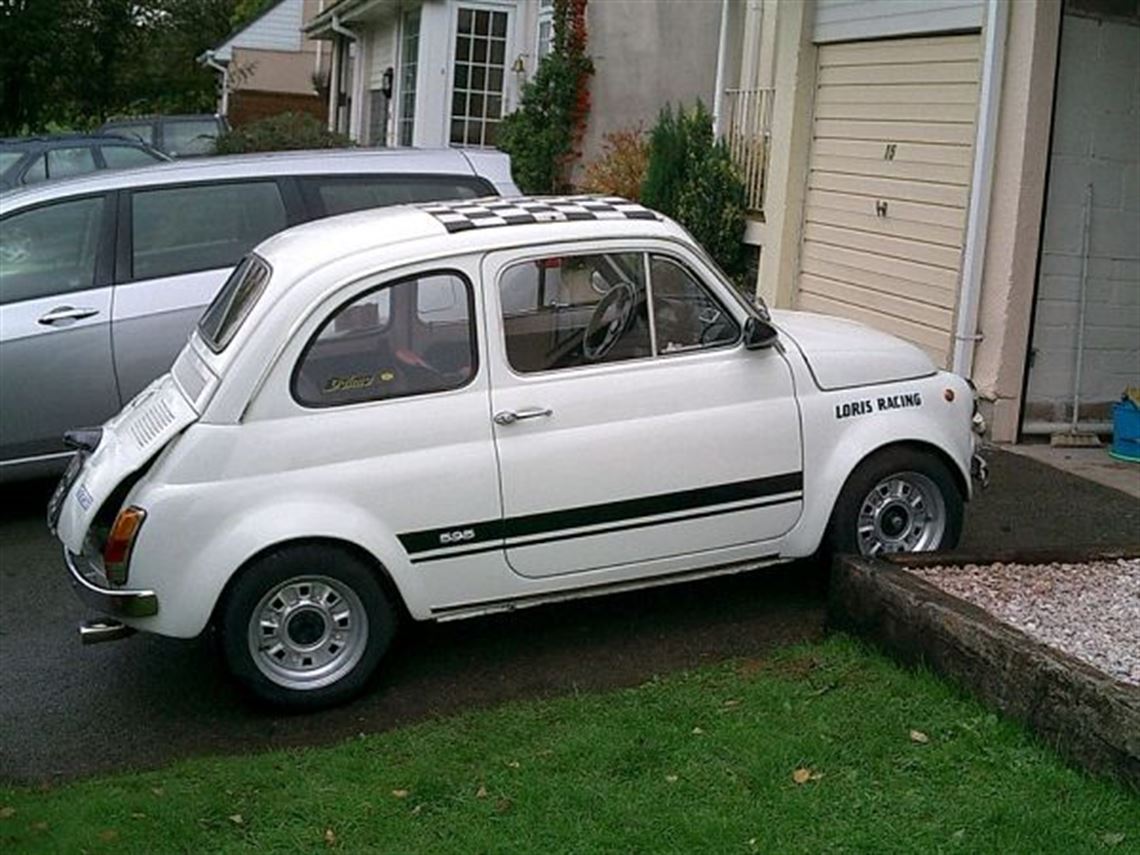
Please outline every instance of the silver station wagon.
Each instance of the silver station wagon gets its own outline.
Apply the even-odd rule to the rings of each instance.
[[[506,156],[493,151],[365,151],[285,153],[198,160],[85,177],[0,196],[0,455],[0,482],[60,472],[71,454],[62,441],[66,430],[101,424],[172,364],[202,312],[240,259],[262,240],[290,226],[327,216],[391,204],[516,193]]]

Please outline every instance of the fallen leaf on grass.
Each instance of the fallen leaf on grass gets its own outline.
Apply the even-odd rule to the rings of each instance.
[[[1105,833],[1100,837],[1106,846],[1115,847],[1124,841],[1126,836],[1124,833]]]
[[[99,833],[99,838],[101,842],[108,843],[115,841],[119,835],[118,831],[112,829],[108,829]]]
[[[517,769],[520,768],[520,763],[517,761],[509,761],[506,765],[511,768]]]
[[[704,733],[704,730],[698,726],[692,729],[691,733],[695,735],[700,735]]]
[[[161,787],[152,787],[151,790],[152,794],[156,796],[156,797],[160,797],[164,795],[164,789]]]
[[[143,813],[139,812],[132,812],[131,815],[132,818],[137,820],[146,819],[147,815]]]
[[[723,702],[723,707],[728,708],[732,708],[740,705],[741,701],[738,699],[728,699]]]
[[[235,825],[241,826],[246,822],[241,814],[235,814],[228,817],[229,821]]]
[[[673,774],[665,775],[665,780],[670,783],[676,783],[679,779],[677,775]]]
[[[45,821],[38,821],[40,822],[33,823],[30,827],[32,830],[39,831],[47,831],[49,827],[48,823]]]
[[[510,799],[502,798],[497,801],[495,807],[495,811],[501,814],[509,812],[513,808],[513,803]]]
[[[335,833],[332,828],[327,828],[324,833],[323,838],[327,847],[331,848],[335,846],[337,842],[337,838]]]
[[[823,777],[823,773],[815,771],[805,767],[799,767],[792,773],[793,781],[798,785],[803,785],[811,781],[817,781]]]
[[[480,785],[475,795],[476,798],[483,799],[487,798],[488,793],[484,785]]]
[[[923,744],[927,744],[930,740],[928,735],[920,731],[911,729],[909,733],[909,737],[912,742]]]
[[[15,815],[16,811],[13,807],[9,806],[0,807],[0,819],[7,819]]]
[[[404,799],[409,795],[409,791],[406,789],[393,789],[391,792],[392,796],[398,799]]]
[[[411,815],[418,815],[421,813],[423,806],[422,804],[417,804],[411,811]]]

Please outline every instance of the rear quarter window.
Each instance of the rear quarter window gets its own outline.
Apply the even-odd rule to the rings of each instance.
[[[213,301],[207,308],[198,325],[199,335],[214,353],[221,353],[234,337],[262,294],[271,274],[268,264],[256,256],[248,256],[237,266]]]

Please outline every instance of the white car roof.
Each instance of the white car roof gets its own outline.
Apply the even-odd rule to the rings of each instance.
[[[82,176],[11,191],[0,197],[0,212],[58,198],[125,188],[229,179],[317,174],[346,174],[375,173],[477,175],[488,179],[502,192],[512,192],[508,156],[492,151],[467,152],[457,149],[429,149],[395,148],[391,149],[341,149],[277,152],[186,159],[128,170],[102,170]]]
[[[619,197],[579,195],[575,196],[484,198],[405,205],[367,210],[316,220],[286,230],[267,239],[254,250],[275,269],[269,290],[288,289],[312,270],[332,266],[360,254],[383,249],[386,266],[394,266],[423,258],[489,251],[524,244],[627,237],[655,237],[688,241],[687,233],[673,221],[649,209]]]

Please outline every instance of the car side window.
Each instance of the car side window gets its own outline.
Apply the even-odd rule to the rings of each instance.
[[[97,169],[92,149],[88,146],[66,148],[52,149],[47,152],[47,171],[48,177],[54,180],[89,173]]]
[[[640,253],[611,253],[603,254],[554,256],[525,262],[509,267],[500,278],[500,296],[508,361],[515,371],[528,373],[629,360],[653,355],[648,318],[644,255]]]
[[[209,120],[180,120],[163,123],[163,148],[170,154],[177,156],[208,155],[214,152],[219,131],[217,122]]]
[[[466,278],[454,272],[433,272],[403,279],[372,290],[335,310],[323,323],[306,346],[294,370],[291,385],[294,399],[305,407],[325,407],[370,402],[450,390],[466,385],[476,374],[477,360],[475,346],[473,290]]]
[[[118,169],[144,166],[153,164],[161,161],[156,156],[145,150],[127,145],[103,145],[101,149],[102,155],[108,169]]]
[[[40,154],[25,171],[20,183],[27,185],[35,184],[47,180],[46,155]]]
[[[719,346],[737,341],[740,335],[740,328],[736,321],[709,293],[684,266],[670,258],[652,255],[650,271],[657,352],[663,354]]]
[[[133,138],[137,139],[149,145],[154,145],[154,126],[150,123],[141,123],[137,124],[118,124],[104,129],[104,133]]]
[[[93,286],[105,203],[102,197],[62,202],[11,215],[0,222],[0,303],[6,304],[88,289]]]
[[[286,213],[276,182],[258,181],[176,187],[137,191],[132,194],[132,275],[134,279],[148,279],[233,266],[258,243],[287,226]]]
[[[444,199],[471,199],[494,194],[494,189],[481,179],[473,176],[321,176],[301,179],[307,193],[315,195],[327,216],[389,205],[433,201]]]

